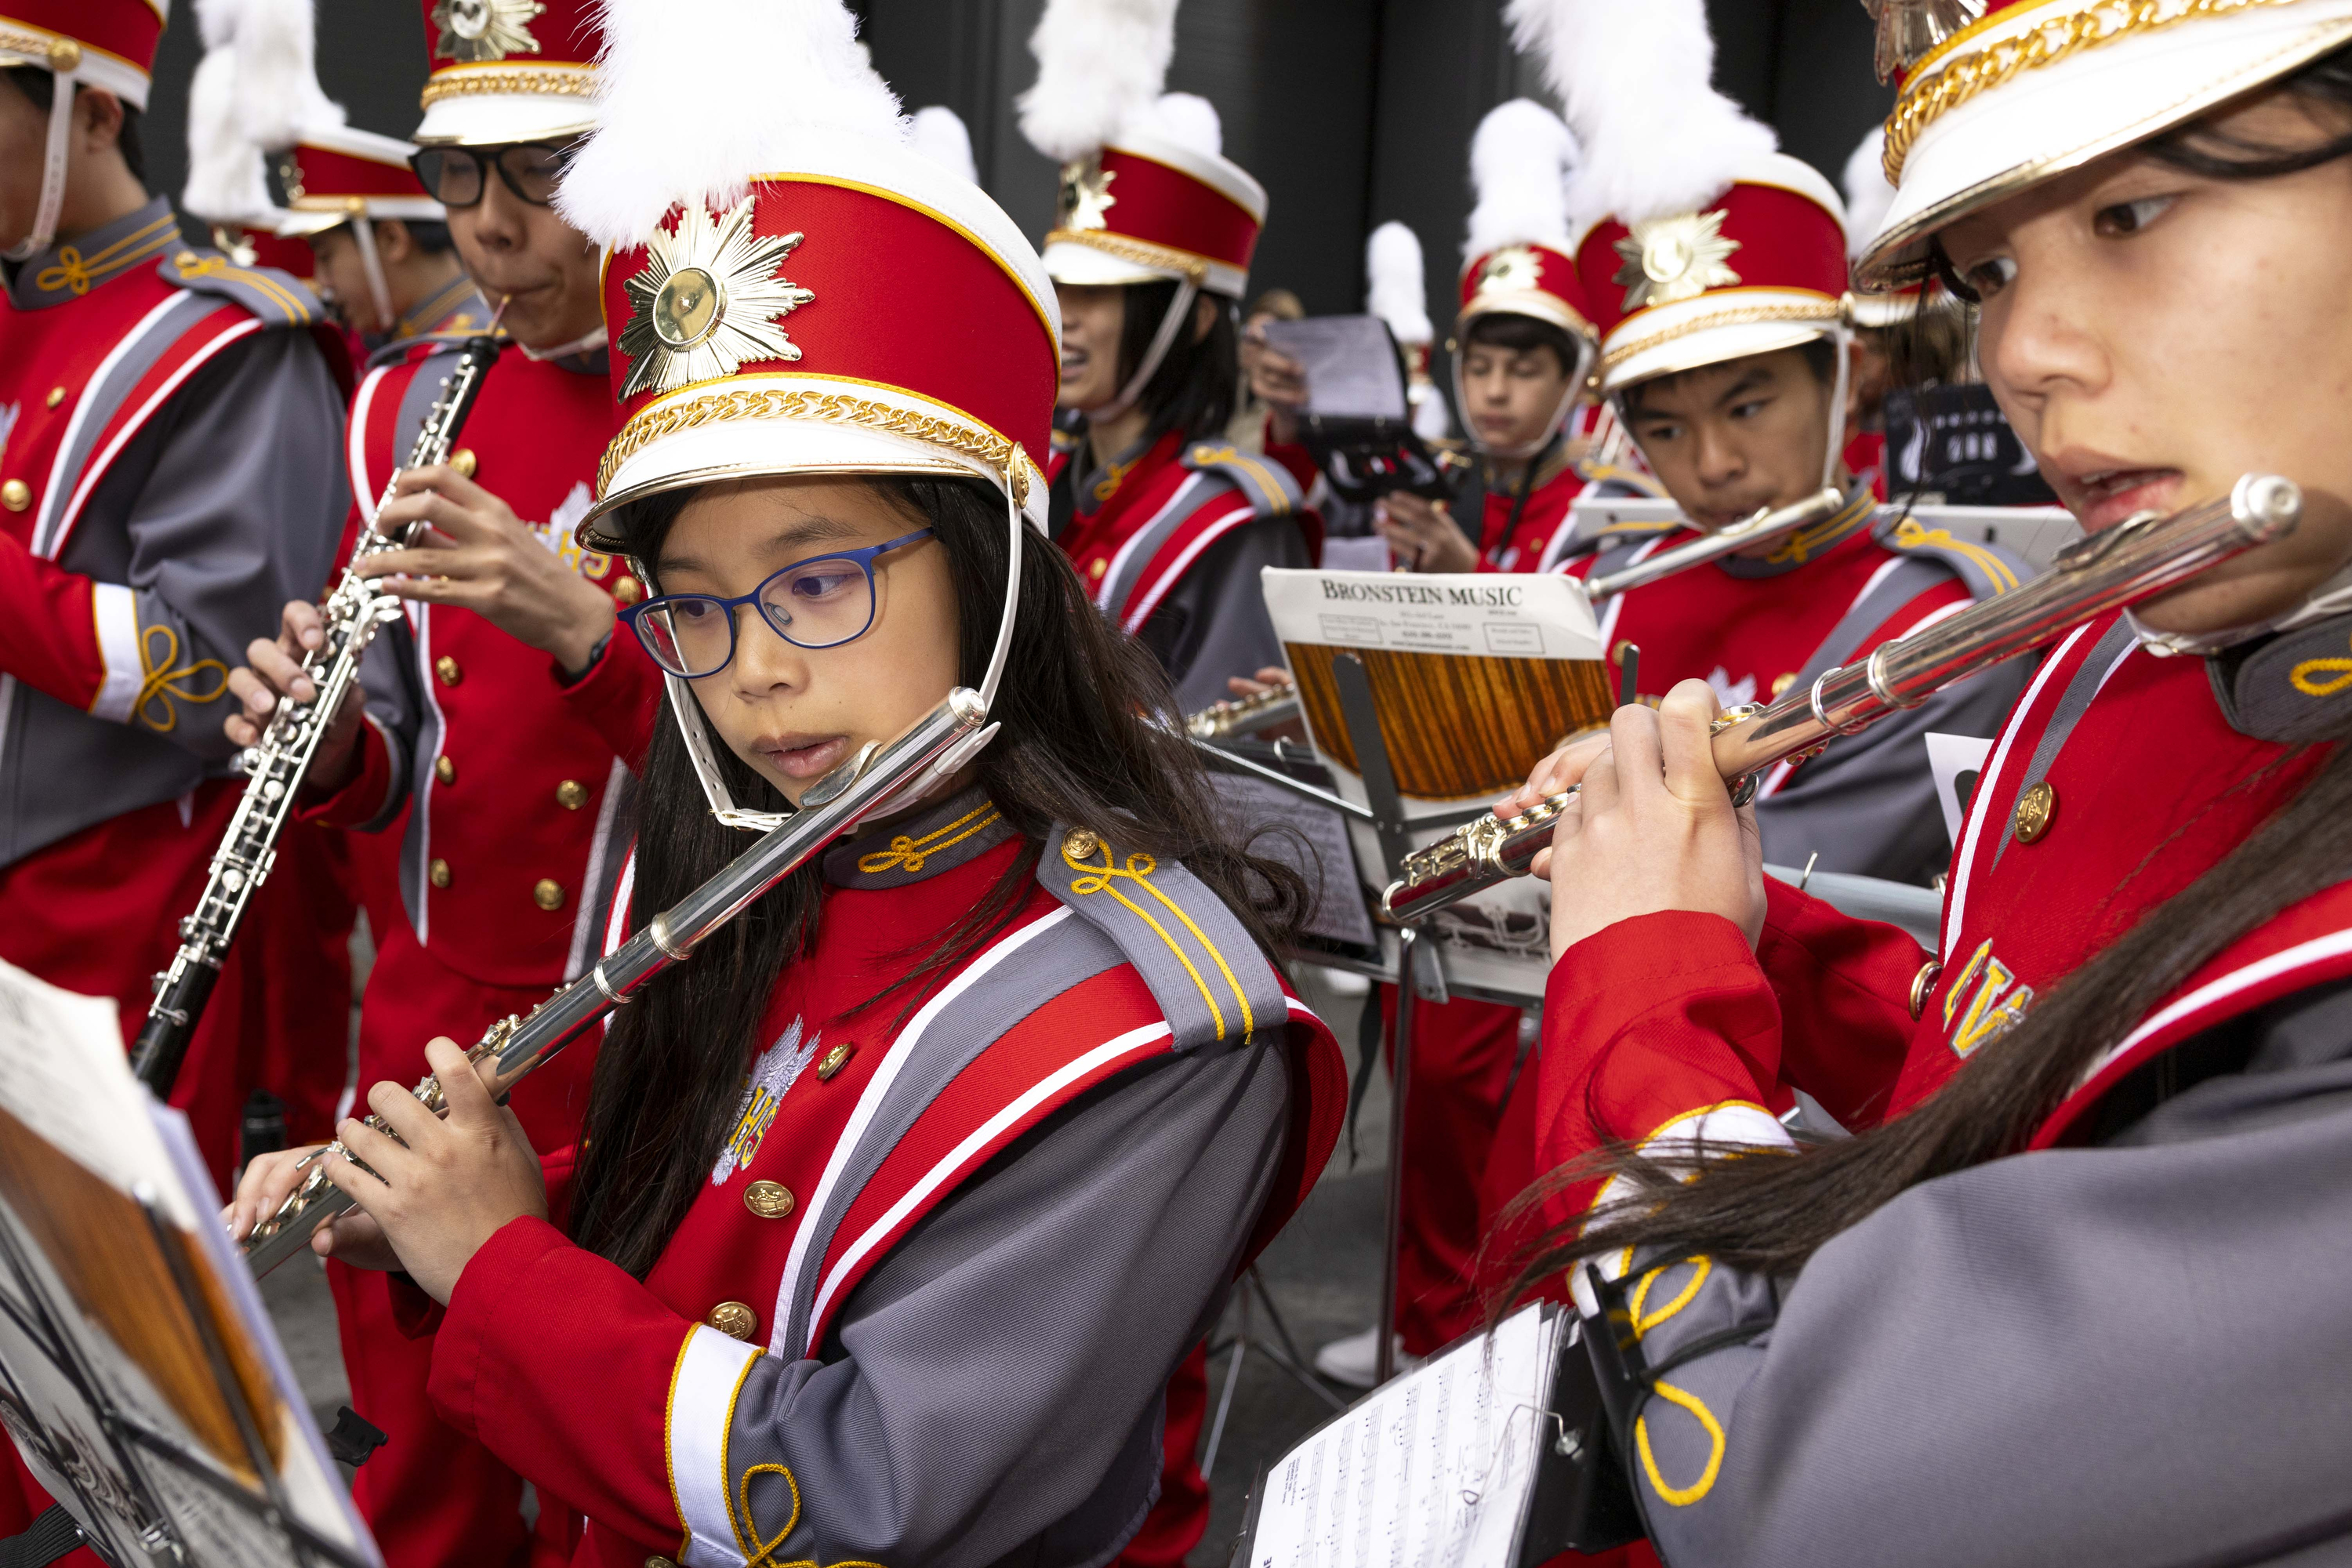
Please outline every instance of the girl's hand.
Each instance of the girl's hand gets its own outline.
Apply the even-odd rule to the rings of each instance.
[[[1472,573],[1478,569],[1478,551],[1454,521],[1448,508],[1408,490],[1397,490],[1381,500],[1374,511],[1375,529],[1387,540],[1401,566],[1410,571],[1431,573]]]
[[[1720,914],[1738,926],[1751,948],[1759,937],[1765,909],[1760,845],[1752,808],[1735,808],[1713,761],[1708,727],[1719,710],[1707,684],[1687,679],[1676,685],[1657,710],[1633,704],[1616,710],[1606,749],[1587,760],[1580,774],[1580,792],[1556,828],[1548,868],[1553,889],[1551,950],[1555,959],[1575,942],[1624,919],[1679,909]]]
[[[247,1164],[223,1217],[233,1241],[242,1242],[258,1224],[274,1215],[310,1173],[303,1163],[324,1146],[317,1145],[259,1155]],[[362,1213],[348,1213],[313,1233],[310,1247],[319,1257],[335,1257],[353,1266],[388,1271],[402,1267],[375,1222]]]
[[[345,1144],[374,1174],[341,1157],[326,1161],[327,1176],[379,1225],[402,1267],[435,1300],[446,1306],[466,1265],[488,1238],[516,1217],[546,1217],[548,1212],[541,1167],[512,1110],[496,1105],[462,1048],[446,1036],[427,1044],[426,1059],[443,1086],[447,1119],[436,1118],[403,1086],[381,1081],[369,1091],[369,1106],[397,1135],[397,1141],[352,1119],[337,1129]]]

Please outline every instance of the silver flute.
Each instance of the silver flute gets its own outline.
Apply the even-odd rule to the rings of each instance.
[[[167,970],[155,977],[155,997],[133,1048],[133,1070],[159,1099],[169,1095],[229,948],[256,893],[275,866],[276,848],[323,737],[357,679],[364,655],[381,626],[402,616],[401,601],[361,573],[363,563],[407,544],[413,527],[394,536],[366,527],[321,611],[322,643],[303,658],[302,671],[317,689],[309,702],[281,697],[256,744],[240,752],[236,763],[250,779],[212,860],[199,905],[179,923],[180,944]],[[431,407],[402,470],[446,462],[499,350],[495,338],[481,336],[469,340]],[[379,509],[393,499],[396,473],[378,502]]]
[[[796,813],[591,968],[522,1017],[509,1016],[493,1026],[467,1053],[490,1093],[499,1097],[673,965],[689,958],[701,942],[864,819],[890,808],[932,762],[986,722],[986,707],[977,691],[957,687],[937,708],[893,742],[873,742],[814,784]],[[338,1142],[306,1157],[302,1184],[243,1243],[247,1263],[257,1279],[304,1249],[316,1230],[355,1205],[326,1175],[322,1163],[329,1154],[350,1154]],[[446,1114],[442,1086],[429,1075],[412,1092],[429,1110]],[[372,1115],[365,1124],[389,1135],[386,1124]]]
[[[1252,696],[1221,700],[1188,716],[1184,721],[1185,731],[1195,740],[1214,742],[1269,728],[1298,717],[1301,699],[1295,685],[1286,682]]]
[[[2016,591],[1985,601],[1875,649],[1867,658],[1827,671],[1804,690],[1792,690],[1768,705],[1747,704],[1715,721],[1713,760],[1740,805],[1751,798],[1758,775],[1777,762],[1812,754],[1832,741],[2011,658],[2042,647],[2092,616],[2163,592],[2240,552],[2291,533],[2300,517],[2301,491],[2284,478],[2248,473],[2238,480],[2228,498],[2193,506],[2167,518],[2147,512],[2066,547],[2049,572]],[[1560,812],[1577,793],[1573,787],[1506,820],[1488,814],[1406,859],[1381,898],[1382,911],[1399,924],[1418,921],[1484,889],[1528,873],[1535,854],[1549,844]]]
[[[1835,487],[1826,487],[1800,501],[1776,510],[1762,509],[1738,522],[1612,574],[1585,581],[1587,598],[1595,603],[1787,534],[1832,516],[1846,502],[1846,496]]]

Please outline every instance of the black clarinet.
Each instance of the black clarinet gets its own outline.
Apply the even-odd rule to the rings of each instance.
[[[214,858],[199,904],[179,925],[180,945],[168,969],[155,976],[155,996],[133,1049],[133,1071],[160,1100],[170,1094],[231,943],[276,860],[277,846],[321,740],[359,677],[362,658],[380,626],[403,615],[401,601],[359,573],[362,563],[385,552],[404,547],[414,529],[389,537],[368,526],[323,606],[324,637],[302,663],[317,694],[307,703],[282,697],[257,744],[240,752],[236,764],[250,780]],[[478,336],[468,340],[423,424],[404,470],[446,461],[499,349],[496,338]],[[378,509],[394,498],[389,481]]]

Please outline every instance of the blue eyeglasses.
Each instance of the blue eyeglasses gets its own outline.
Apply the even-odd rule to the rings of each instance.
[[[786,642],[805,649],[827,648],[855,640],[872,626],[876,605],[873,562],[882,555],[934,536],[928,527],[872,546],[812,557],[778,570],[749,595],[734,598],[691,594],[660,595],[618,612],[657,666],[672,675],[692,679],[718,673],[731,661],[736,648],[738,608],[755,605],[762,619]]]

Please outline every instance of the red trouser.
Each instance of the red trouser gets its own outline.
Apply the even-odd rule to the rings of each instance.
[[[388,1568],[435,1568],[458,1563],[481,1568],[569,1561],[577,1523],[542,1492],[537,1531],[526,1531],[519,1509],[522,1480],[482,1446],[442,1423],[425,1393],[433,1341],[408,1339],[394,1325],[384,1276],[329,1263],[353,1408],[390,1438],[355,1475],[353,1496],[382,1547]],[[358,1084],[361,1099],[380,1079],[408,1088],[426,1072],[424,1044],[439,1034],[469,1045],[499,1017],[528,1013],[552,988],[486,985],[454,973],[415,941],[412,927],[389,921],[376,932],[377,952],[362,1002]],[[593,1032],[517,1087],[510,1102],[535,1148],[544,1152],[577,1141],[599,1032]]]
[[[1464,999],[1443,1005],[1416,1001],[1403,1150],[1403,1196],[1398,1270],[1397,1327],[1408,1354],[1427,1355],[1485,1321],[1475,1274],[1481,1237],[1480,1188],[1517,1057],[1520,1009]],[[1393,1026],[1395,986],[1379,987],[1384,1022]]]
[[[283,833],[270,883],[281,895],[274,905],[280,917],[268,931],[255,931],[248,938],[267,959],[273,980],[262,1027],[260,1085],[283,1101],[289,1147],[331,1139],[334,1114],[347,1081],[352,973],[349,946],[358,909],[347,834],[296,820]]]
[[[205,783],[184,800],[152,805],[99,823],[0,870],[0,957],[67,991],[115,999],[126,1047],[143,1026],[154,973],[166,968],[178,944],[177,921],[199,901],[210,859],[242,793],[243,780]],[[243,1107],[258,1068],[259,1030],[247,1026],[263,1010],[266,946],[242,939],[230,952],[169,1099],[186,1113],[215,1182],[225,1188],[236,1158]],[[0,1538],[16,1534],[50,1504],[48,1500],[9,1446],[10,1473],[0,1474]],[[272,881],[257,895],[247,930],[267,930],[278,918],[278,886]],[[99,1560],[84,1547],[61,1561],[95,1568]]]
[[[1182,1568],[1187,1555],[1204,1537],[1210,1517],[1210,1490],[1197,1459],[1207,1406],[1207,1365],[1205,1342],[1181,1362],[1167,1385],[1160,1497],[1116,1561],[1117,1568]]]

